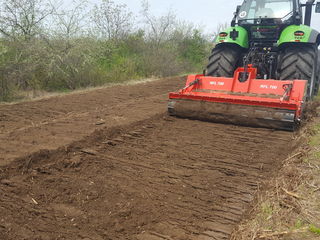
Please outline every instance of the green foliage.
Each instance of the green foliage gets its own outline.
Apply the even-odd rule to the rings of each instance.
[[[309,228],[309,231],[315,234],[320,236],[320,228],[316,227],[315,225],[311,225]]]
[[[5,41],[0,41],[0,101],[11,101],[13,98],[14,93],[16,86],[8,79],[7,75],[8,67],[8,63],[10,63],[10,60],[12,56],[12,49],[7,46]]]
[[[265,216],[268,218],[268,217],[272,216],[273,212],[274,212],[273,210],[273,206],[269,203],[264,203],[263,205],[262,203],[261,210],[261,211],[264,215]]]
[[[208,54],[207,48],[208,44],[207,42],[199,30],[194,30],[193,35],[183,40],[179,45],[179,50],[180,56],[182,61],[187,61],[193,66],[200,67],[198,66],[203,67],[203,63],[206,58]]]
[[[63,91],[103,85],[109,83],[120,82],[152,76],[169,76],[196,71],[201,71],[208,53],[208,43],[199,31],[195,30],[192,35],[166,42],[156,47],[152,41],[146,40],[143,31],[138,31],[122,41],[104,40],[81,37],[74,39],[62,39],[52,38],[45,41],[38,39],[31,41],[17,41],[3,40],[0,45],[0,101],[10,101],[18,97],[15,92],[24,91],[42,90],[49,91]]]
[[[304,220],[298,219],[295,224],[294,229],[300,229],[304,227],[305,225],[303,221]]]
[[[119,4],[115,1],[104,0],[99,4],[95,6],[93,12],[85,14],[85,1],[75,1],[72,10],[58,9],[52,5],[43,5],[43,1],[31,0],[35,8],[20,9],[13,5],[14,11],[4,12],[8,18],[3,19],[2,30],[12,29],[6,33],[0,33],[0,101],[9,101],[19,98],[18,94],[24,91],[30,92],[43,91],[70,91],[81,88],[100,86],[106,84],[154,76],[163,77],[201,71],[205,64],[205,60],[209,54],[209,43],[200,30],[188,23],[178,22],[173,12],[169,12],[163,16],[152,16],[146,4],[143,10],[144,26],[140,29],[135,29],[136,24],[135,19],[126,5]],[[24,23],[24,19],[41,19],[41,24],[32,22],[25,27],[31,31],[26,36],[15,29],[20,25]],[[6,21],[12,19],[16,19],[20,12],[24,14],[23,18],[18,18],[18,22]],[[89,27],[85,27],[86,19],[87,14],[91,19]]]

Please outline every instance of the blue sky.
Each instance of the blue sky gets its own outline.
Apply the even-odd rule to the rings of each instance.
[[[216,29],[219,23],[231,22],[232,18],[236,5],[239,5],[244,1],[240,0],[149,0],[151,7],[151,11],[156,15],[160,15],[166,12],[170,9],[174,10],[177,15],[179,19],[184,20],[195,23],[193,24],[204,26],[207,33],[214,32]],[[119,3],[125,3],[130,9],[133,13],[139,14],[141,7],[141,0],[114,0],[114,2]],[[320,31],[320,15],[313,12],[314,16],[313,21],[313,26]],[[99,3],[99,0],[88,0],[92,4]]]

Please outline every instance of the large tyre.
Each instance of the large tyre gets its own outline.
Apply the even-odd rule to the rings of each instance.
[[[209,58],[209,62],[206,71],[206,75],[208,76],[219,77],[233,77],[234,73],[234,72],[238,66],[238,63],[241,56],[242,50],[239,46],[234,45],[220,44],[212,50],[212,54]]]
[[[318,71],[317,78],[315,86],[315,90],[314,93],[316,97],[319,93],[320,85],[320,49],[318,52],[318,61],[317,65]]]
[[[310,99],[314,96],[317,89],[316,85],[317,71],[318,51],[314,45],[290,45],[283,50],[280,56],[280,59],[278,71],[280,80],[293,80],[295,79],[308,80],[308,98]]]

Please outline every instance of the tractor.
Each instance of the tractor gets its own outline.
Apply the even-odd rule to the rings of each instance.
[[[309,0],[304,3],[298,0],[245,0],[241,6],[237,6],[230,27],[220,32],[215,40],[215,45],[209,58],[209,62],[203,74],[189,75],[185,87],[178,91],[169,94],[168,113],[173,116],[218,122],[290,130],[294,130],[302,120],[307,102],[312,100],[318,93],[320,80],[320,54],[318,48],[320,44],[320,33],[311,27],[312,12],[315,6],[315,13],[320,13],[320,2],[315,3],[315,0]]]
[[[212,51],[206,71],[206,76],[225,77],[232,77],[237,67],[251,64],[258,69],[257,79],[267,79],[286,80],[299,79],[308,80],[308,90],[307,97],[310,99],[318,93],[319,89],[320,57],[318,47],[320,44],[320,33],[310,27],[311,24],[312,12],[315,0],[310,0],[303,4],[298,0],[245,0],[241,6],[238,6],[231,24],[231,27],[220,33],[216,39],[216,46]],[[320,1],[316,5],[316,12],[320,14]]]

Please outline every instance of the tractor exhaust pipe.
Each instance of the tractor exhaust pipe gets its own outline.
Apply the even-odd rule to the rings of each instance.
[[[305,10],[305,17],[304,24],[308,26],[311,26],[311,23],[312,11],[315,0],[308,0],[305,5],[306,9]]]

